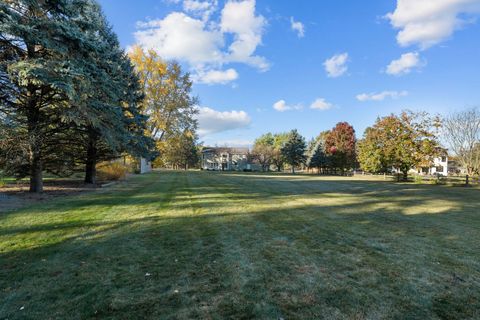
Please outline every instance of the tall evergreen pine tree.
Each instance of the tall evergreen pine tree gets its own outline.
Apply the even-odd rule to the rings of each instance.
[[[114,158],[124,151],[136,155],[149,156],[154,142],[144,135],[147,117],[141,115],[138,106],[143,97],[134,70],[102,13],[98,4],[93,0],[59,0],[45,1],[11,0],[0,2],[0,130],[6,137],[0,144],[0,164],[6,164],[5,169],[19,177],[30,176],[30,192],[41,192],[43,188],[42,172],[47,171],[58,174],[69,173],[80,163],[85,163],[86,182],[95,182],[95,167],[98,160]]]
[[[281,149],[282,154],[285,160],[291,167],[292,173],[295,173],[295,167],[305,163],[306,159],[306,143],[304,138],[300,135],[296,129],[289,133],[288,139]]]

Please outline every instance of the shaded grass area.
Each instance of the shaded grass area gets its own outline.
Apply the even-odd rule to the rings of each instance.
[[[98,180],[95,186],[84,182],[83,173],[76,173],[69,177],[60,177],[49,174],[45,174],[43,184],[43,192],[39,194],[29,192],[30,187],[28,178],[18,179],[10,177],[2,177],[0,172],[0,216],[4,212],[9,211],[27,206],[39,205],[43,202],[49,201],[53,198],[69,196],[85,192],[91,192],[97,188],[103,187],[118,182],[115,180]]]
[[[131,178],[130,183],[118,185],[109,191],[64,198],[0,215],[0,319],[126,319],[141,318],[164,319],[310,319],[314,318],[337,319],[480,319],[480,191],[475,189],[395,183],[353,178],[201,172],[155,172]]]
[[[61,177],[44,171],[43,176],[44,181],[52,181],[54,180],[59,181],[68,180],[66,181],[77,180],[83,180],[84,176],[84,172],[76,172],[71,175],[67,177]],[[26,183],[30,181],[29,177],[21,178],[16,178],[12,176],[7,175],[3,172],[0,169],[0,179],[8,183]]]

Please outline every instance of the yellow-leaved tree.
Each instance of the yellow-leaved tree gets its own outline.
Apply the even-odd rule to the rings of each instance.
[[[165,164],[164,154],[169,147],[170,143],[174,144],[184,132],[190,132],[195,133],[197,128],[197,123],[195,116],[198,112],[196,106],[199,100],[191,94],[192,84],[189,73],[184,73],[177,62],[171,62],[163,60],[154,50],[145,50],[138,46],[134,46],[130,52],[129,56],[138,74],[143,91],[145,95],[142,105],[142,109],[143,113],[149,116],[148,127],[149,134],[157,141],[157,148],[160,154],[156,164],[161,165]]]

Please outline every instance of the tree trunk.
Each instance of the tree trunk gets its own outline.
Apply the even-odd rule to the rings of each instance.
[[[294,174],[295,174],[295,169],[293,165],[292,164],[291,173]]]
[[[85,176],[84,183],[89,184],[96,185],[97,181],[96,173],[97,153],[97,137],[93,130],[89,133],[87,149],[87,154],[85,172]]]
[[[402,171],[403,175],[403,181],[408,181],[408,171]]]
[[[42,140],[40,136],[40,112],[37,106],[37,99],[35,95],[35,88],[29,88],[27,106],[28,110],[27,114],[28,128],[28,132],[30,144],[30,186],[29,191],[35,193],[39,193],[43,192],[43,165],[41,149],[42,151]]]
[[[43,192],[43,183],[42,162],[39,148],[35,148],[32,153],[33,153],[31,161],[30,176],[30,187],[29,191],[35,193],[39,193]]]

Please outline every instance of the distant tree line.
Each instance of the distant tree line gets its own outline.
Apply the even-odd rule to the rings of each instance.
[[[345,122],[340,122],[332,130],[323,132],[313,139],[307,144],[305,138],[300,135],[297,130],[293,130],[287,133],[274,134],[270,133],[265,134],[255,140],[252,152],[253,158],[262,165],[263,171],[268,171],[271,167],[280,172],[286,164],[294,174],[296,168],[301,167],[318,170],[319,173],[324,173],[343,172],[354,167],[356,159],[356,143],[355,132],[352,126]]]
[[[183,72],[178,63],[164,60],[153,51],[135,47],[127,54],[120,46],[118,39],[95,0],[53,0],[47,1],[5,0],[0,2],[0,170],[17,178],[30,177],[30,192],[43,191],[43,172],[66,176],[83,169],[85,183],[96,184],[97,164],[127,154],[154,160],[154,165],[175,168],[188,168],[198,165],[199,151],[196,116],[198,99],[192,95],[192,82],[188,73]],[[380,118],[357,140],[354,128],[346,122],[340,122],[330,130],[322,132],[308,143],[296,130],[284,133],[268,133],[255,140],[252,155],[265,171],[303,168],[325,174],[344,174],[356,168],[375,173],[400,171],[406,179],[409,169],[432,165],[433,158],[442,152],[440,134],[459,163],[471,174],[480,174],[480,113],[478,107],[451,114],[444,119],[424,113],[405,112]]]
[[[288,133],[275,134],[267,133],[255,140],[252,152],[253,158],[261,165],[263,170],[267,171],[272,169],[280,171],[287,165],[293,173],[297,167],[315,171],[320,174],[344,174],[355,169],[359,169],[373,173],[390,173],[394,170],[402,175],[403,179],[407,179],[408,173],[412,168],[432,167],[434,158],[444,154],[445,150],[440,143],[440,135],[446,140],[454,156],[470,174],[480,174],[480,113],[477,108],[467,110],[455,113],[443,119],[437,116],[432,116],[425,112],[417,112],[405,111],[397,115],[393,114],[377,119],[374,125],[366,129],[362,139],[357,140],[354,129],[348,122],[340,122],[330,130],[322,132],[307,144],[304,138],[295,130]]]

